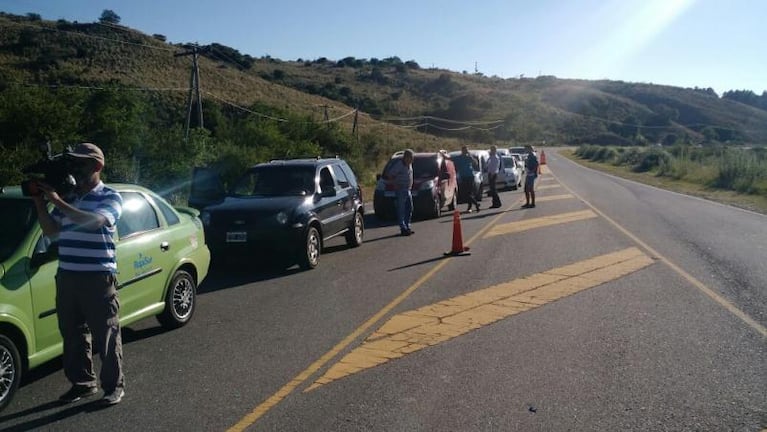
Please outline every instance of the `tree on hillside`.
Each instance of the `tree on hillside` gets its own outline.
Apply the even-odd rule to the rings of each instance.
[[[116,13],[112,10],[108,9],[104,9],[99,19],[100,23],[113,24],[119,24],[121,17]]]

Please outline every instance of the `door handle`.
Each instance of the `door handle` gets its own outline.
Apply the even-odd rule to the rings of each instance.
[[[170,247],[169,243],[167,242],[162,242],[160,245],[160,249],[163,251],[168,251]]]

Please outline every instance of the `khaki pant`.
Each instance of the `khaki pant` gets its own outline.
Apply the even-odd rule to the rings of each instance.
[[[106,394],[124,386],[124,379],[122,371],[122,347],[119,320],[119,301],[116,288],[116,279],[114,275],[106,272],[77,272],[60,270],[56,277],[56,305],[59,329],[63,339],[63,367],[66,376],[72,384],[96,387],[97,381],[93,369],[92,350],[97,350],[102,364],[100,374],[101,387]]]

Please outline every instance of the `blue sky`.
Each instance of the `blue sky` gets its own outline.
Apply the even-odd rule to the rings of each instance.
[[[256,57],[266,55],[285,60],[327,58],[336,60],[349,56],[360,58],[382,58],[393,56],[416,61],[422,66],[473,72],[475,67],[486,75],[503,77],[553,75],[561,78],[608,79],[689,87],[712,87],[719,93],[734,89],[748,89],[760,94],[767,88],[767,0],[476,0],[392,0],[382,1],[354,0],[286,0],[282,1],[234,0],[203,1],[159,0],[0,0],[1,11],[19,14],[38,13],[45,19],[95,22],[105,8],[119,14],[122,24],[149,34],[161,33],[171,42],[221,43]]]

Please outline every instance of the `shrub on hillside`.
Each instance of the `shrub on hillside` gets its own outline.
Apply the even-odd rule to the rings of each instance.
[[[614,164],[619,166],[626,165],[633,166],[637,164],[641,159],[642,153],[639,149],[635,147],[631,147],[621,154],[619,156],[616,160]]]
[[[633,166],[632,170],[635,172],[645,172],[664,166],[669,165],[672,157],[666,152],[659,148],[651,148],[643,153],[639,159],[638,163]]]
[[[592,161],[599,162],[609,162],[615,159],[618,154],[616,150],[610,147],[601,147],[595,152],[591,158]]]
[[[716,187],[733,190],[744,193],[757,193],[756,185],[764,182],[767,178],[767,164],[764,160],[760,161],[756,153],[737,149],[724,151],[718,163],[718,173],[714,181]]]

